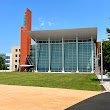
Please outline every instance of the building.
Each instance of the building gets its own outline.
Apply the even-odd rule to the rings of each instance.
[[[0,54],[0,55],[4,60],[7,67],[7,71],[8,70],[12,71],[12,54],[11,53],[8,53],[4,54]],[[5,68],[5,70],[6,70],[6,69]]]
[[[96,52],[97,32],[97,28],[85,28],[73,29],[69,29],[51,30],[31,31],[31,12],[28,8],[25,13],[26,19],[23,27],[21,27],[21,50],[20,65],[21,69],[19,70],[23,71],[24,69],[28,69],[34,66],[35,71],[38,72],[89,72],[94,73],[96,63],[95,62]],[[35,42],[35,44],[31,45],[30,39],[33,39]]]
[[[6,64],[7,65],[7,69],[11,71],[12,71],[12,53],[6,53],[5,65]]]
[[[15,46],[11,48],[11,53],[1,54],[0,55],[4,60],[6,65],[7,65],[7,70],[14,71],[18,71],[19,69],[20,62],[19,64],[20,60],[20,46]]]
[[[30,59],[31,58],[34,65],[36,71],[51,72],[91,72],[93,73],[95,69],[95,56],[96,52],[95,51],[96,45],[95,45],[97,38],[97,28],[81,28],[79,29],[71,29],[53,30],[34,31],[30,31],[29,34],[31,38],[35,41],[35,45],[31,45]]]
[[[19,71],[20,59],[20,46],[15,46],[11,48],[12,56],[12,71]]]

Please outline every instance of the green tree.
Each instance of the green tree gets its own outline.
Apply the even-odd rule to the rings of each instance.
[[[0,55],[0,70],[4,70],[8,68],[7,67],[5,64],[5,61]]]
[[[110,39],[106,41],[103,41],[103,47],[102,45],[103,55],[103,65],[104,69],[108,70],[109,72],[110,70],[109,71],[110,68]]]
[[[108,28],[106,28],[106,33],[107,31],[108,36],[110,36],[110,29]]]
[[[110,38],[109,36],[107,41],[103,41],[103,47],[102,45],[103,53],[103,65],[104,69],[108,70],[109,72],[110,70]],[[106,28],[107,35],[110,36],[110,28]],[[99,60],[99,62],[100,62],[100,61]]]
[[[105,69],[110,72],[110,37],[107,38],[109,39],[105,41],[104,40],[102,45],[103,59],[103,67],[104,71]],[[110,28],[106,28],[107,35],[110,36]],[[100,67],[101,65],[101,56],[100,54],[99,65]]]

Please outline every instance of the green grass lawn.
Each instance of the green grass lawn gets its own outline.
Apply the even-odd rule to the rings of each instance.
[[[101,91],[101,86],[100,88],[99,82],[95,74],[70,74],[54,73],[35,73],[27,72],[29,73],[23,72],[20,73],[16,72],[7,73],[3,72],[5,73],[0,73],[0,84],[15,85],[32,86],[46,87],[57,88],[75,89],[80,90],[86,90],[97,91]]]

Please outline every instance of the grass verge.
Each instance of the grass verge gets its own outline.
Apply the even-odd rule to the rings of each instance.
[[[58,88],[72,89],[83,90],[97,91],[101,91],[101,86],[100,88],[99,82],[95,74],[70,74],[54,73],[35,73],[27,72],[29,73],[24,72],[18,73],[20,72],[13,72],[9,73],[1,72],[0,75],[0,84],[14,85],[31,86],[45,87]]]

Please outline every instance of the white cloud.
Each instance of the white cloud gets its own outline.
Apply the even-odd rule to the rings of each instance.
[[[51,26],[55,24],[51,22],[48,22],[48,26]]]
[[[41,21],[40,26],[44,26],[45,24],[46,23],[42,22]]]
[[[51,26],[55,24],[53,22],[44,20],[41,16],[40,18],[39,16],[38,21],[41,27],[42,26]]]
[[[45,26],[48,27],[53,26],[55,24],[53,22],[49,21],[46,20],[41,17],[40,17],[38,18],[37,19],[37,26],[33,26],[32,30],[33,29],[34,30],[43,29],[41,28]]]

